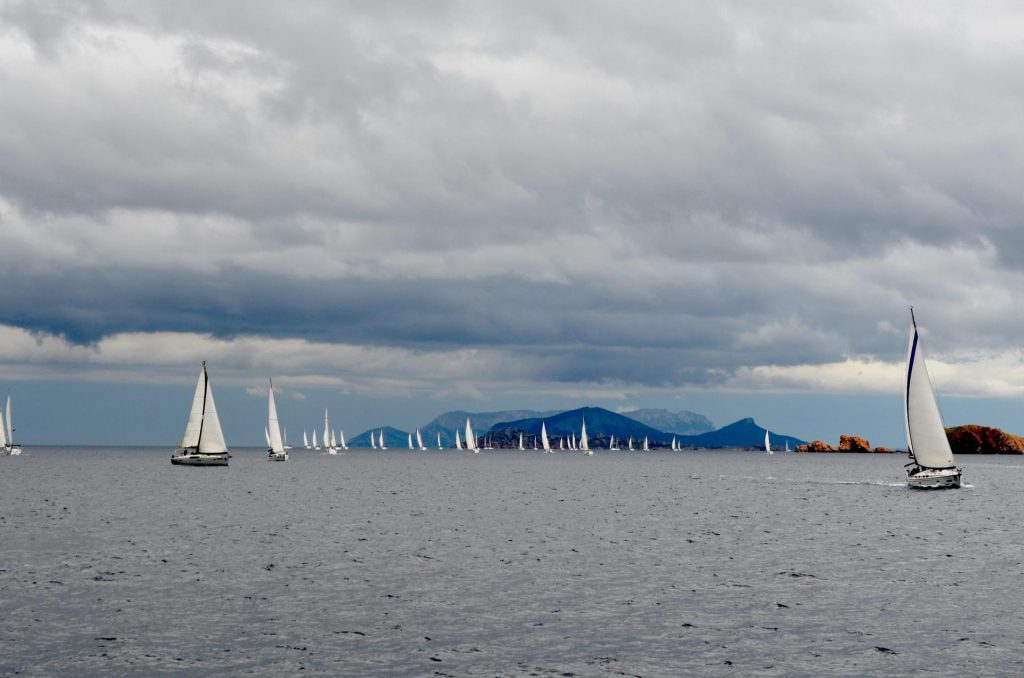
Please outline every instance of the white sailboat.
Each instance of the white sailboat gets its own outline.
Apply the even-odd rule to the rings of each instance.
[[[416,437],[418,445],[420,451],[426,451],[426,446],[424,445],[422,436],[420,431],[417,427],[416,432]]]
[[[407,443],[409,451],[413,449],[412,435],[411,433],[407,433],[407,437],[408,443]]]
[[[634,450],[633,443],[633,439],[631,435],[628,439],[628,451],[632,451]]]
[[[388,449],[386,445],[385,433],[384,429],[381,429],[378,438],[379,446],[381,450],[386,450]]]
[[[330,454],[333,446],[332,447],[330,436],[331,431],[329,421],[328,409],[325,408],[323,435],[323,448],[326,453]]]
[[[769,432],[766,428],[765,434],[765,438],[764,445],[766,454],[773,454],[771,447]]]
[[[439,451],[444,449],[443,448],[440,431],[438,431],[437,434],[437,448]]]
[[[305,449],[310,449],[310,445],[305,429],[303,432],[303,444]]]
[[[619,449],[616,444],[616,438],[613,434],[610,438],[609,446],[609,450],[612,451],[618,451]]]
[[[961,487],[962,469],[957,468],[944,427],[927,370],[923,347],[912,309],[909,337],[904,403],[905,425],[909,453],[913,461],[906,465],[908,487],[919,489],[936,489],[957,488]]]
[[[576,438],[574,432],[572,432],[569,441],[569,449],[571,450],[575,450],[577,449],[577,445]]]
[[[788,445],[788,438],[785,442],[785,446],[784,451],[788,453],[790,451]]]
[[[321,448],[318,442],[317,432],[315,428],[312,433],[312,449],[316,450],[320,450]]]
[[[8,391],[6,402],[5,423],[0,420],[0,428],[6,427],[6,440],[2,447],[2,451],[6,454],[13,456],[21,455],[22,447],[14,442],[14,431],[12,413],[12,402],[11,393]]]
[[[287,433],[287,429],[288,428],[284,427],[283,432],[283,447],[286,451],[294,448],[288,443]]]
[[[646,435],[644,439],[642,451],[646,452],[650,451],[648,438]]]
[[[518,449],[521,451],[525,450],[523,433],[521,432],[520,431],[519,438],[519,444]]]
[[[455,450],[463,450],[462,443],[460,437],[460,433],[458,429],[456,429],[455,434]]]
[[[349,448],[345,440],[344,433],[343,429],[339,431],[339,438],[340,446],[342,450],[348,450]]]
[[[376,441],[375,436],[373,431],[370,431],[370,436],[371,448],[373,449],[377,449],[378,447]]]
[[[547,434],[545,422],[542,422],[541,436],[541,440],[542,448],[545,453],[552,453],[553,451],[551,448],[549,439]]]
[[[466,449],[471,451],[475,454],[479,454],[479,449],[476,437],[471,426],[470,419],[467,418],[465,433],[466,443]]]
[[[330,443],[326,450],[329,455],[337,455],[338,451],[337,439],[334,431],[332,428],[330,436]]]
[[[579,449],[584,452],[584,456],[592,456],[593,452],[590,448],[585,423],[585,419],[583,417],[581,433],[579,441]]]
[[[209,380],[205,361],[203,361],[183,439],[171,459],[172,464],[199,466],[227,466],[229,457],[228,450],[217,412]]]
[[[268,459],[272,461],[287,461],[288,455],[284,448],[278,416],[273,388],[271,379],[268,394],[268,424],[265,430],[268,434]]]
[[[677,451],[680,449],[677,442],[677,438],[673,435],[671,446],[672,451]]]

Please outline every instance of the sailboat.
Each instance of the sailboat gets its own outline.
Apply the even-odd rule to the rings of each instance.
[[[610,438],[609,446],[609,450],[612,451],[617,451],[620,449],[619,448],[616,444],[616,438],[613,434]]]
[[[303,432],[303,444],[305,449],[310,449],[310,446],[308,438],[305,429]]]
[[[546,426],[545,422],[542,422],[541,439],[542,447],[545,453],[553,453],[548,436],[546,430]]]
[[[458,429],[456,429],[455,436],[455,450],[463,450],[462,443],[460,437],[460,433]]]
[[[788,438],[785,442],[785,446],[784,451],[788,453],[790,451],[788,445]]]
[[[8,392],[6,402],[5,423],[0,419],[0,430],[6,425],[6,439],[0,447],[0,451],[11,456],[16,456],[20,455],[22,451],[22,447],[14,442],[14,431],[12,415],[12,403],[10,391]]]
[[[333,447],[330,436],[331,431],[329,422],[328,409],[325,408],[323,435],[323,446],[325,453],[330,454]]]
[[[426,446],[424,445],[422,436],[420,431],[417,427],[416,432],[416,437],[418,445],[420,451],[426,451]]]
[[[412,450],[413,448],[412,435],[413,434],[409,433],[407,434],[408,440],[408,449]]]
[[[437,447],[438,451],[443,450],[443,447],[441,439],[441,434],[439,430],[437,433]]]
[[[342,429],[339,433],[340,446],[342,450],[348,450],[349,448],[345,440],[344,433]]]
[[[519,438],[519,444],[518,449],[521,451],[525,450],[524,443],[523,433],[521,432],[520,431]]]
[[[631,435],[628,439],[628,448],[629,452],[634,450],[633,443],[633,439]]]
[[[927,370],[923,347],[912,308],[908,346],[908,352],[904,401],[905,426],[909,453],[913,461],[906,465],[908,486],[917,489],[952,489],[961,487],[962,469],[956,467],[955,462],[944,427]]]
[[[466,449],[471,451],[475,454],[479,453],[478,443],[475,435],[471,427],[471,424],[469,418],[467,418],[465,434],[466,442]]]
[[[766,428],[765,434],[765,438],[764,445],[766,454],[772,455],[773,453],[770,442],[769,432]]]
[[[370,432],[370,436],[371,448],[373,449],[377,449],[378,447],[376,441],[375,436],[373,431]]]
[[[332,428],[330,436],[330,443],[326,450],[329,455],[337,455],[338,451],[337,439],[336,438],[335,432]]]
[[[676,437],[674,435],[671,442],[671,449],[672,451],[676,451],[678,450]]]
[[[388,449],[386,445],[385,438],[385,434],[384,429],[381,429],[378,439],[380,450],[386,450]]]
[[[579,441],[579,450],[583,451],[585,456],[592,456],[593,452],[589,446],[589,442],[586,430],[585,419],[583,417],[581,433]]]
[[[183,439],[171,459],[172,464],[200,466],[227,466],[229,457],[227,445],[221,427],[208,377],[205,360],[203,361]]]
[[[312,433],[312,449],[316,450],[320,450],[321,448],[318,442],[317,433],[315,428]]]
[[[648,438],[646,435],[644,439],[642,451],[646,452],[650,451]]]
[[[287,461],[288,455],[284,448],[278,416],[273,388],[271,379],[268,394],[268,425],[265,429],[268,439],[268,459],[272,461]]]

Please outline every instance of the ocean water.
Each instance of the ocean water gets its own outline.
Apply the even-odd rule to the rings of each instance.
[[[1024,674],[1024,530],[1020,500],[1024,493],[1024,458],[964,458],[966,489],[915,493],[902,485],[901,455],[765,455],[735,452],[544,454],[532,452],[351,452],[336,457],[296,450],[288,463],[267,463],[261,450],[237,450],[229,468],[173,467],[169,449],[28,448],[22,457],[0,457],[0,675],[90,675],[585,676],[968,675]]]

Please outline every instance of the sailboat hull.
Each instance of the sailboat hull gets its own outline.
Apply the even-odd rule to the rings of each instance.
[[[289,456],[287,452],[275,452],[272,450],[268,450],[268,461],[287,461]]]
[[[907,471],[907,485],[913,489],[957,489],[961,487],[962,470],[958,468],[954,469],[930,469],[912,468]]]
[[[175,465],[204,466],[228,466],[228,453],[216,454],[200,454],[193,451],[179,450],[171,457],[171,463]]]
[[[19,456],[22,451],[22,447],[19,445],[13,445],[8,447],[3,450],[7,455],[14,456]]]

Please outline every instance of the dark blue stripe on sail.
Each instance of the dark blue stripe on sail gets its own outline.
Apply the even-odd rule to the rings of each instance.
[[[908,431],[908,436],[910,439],[910,452],[916,461],[916,455],[914,455],[912,434],[909,429],[909,403],[911,381],[913,377],[914,362],[915,362],[919,336],[915,326],[912,345],[910,353],[907,373],[906,396],[905,402]]]

